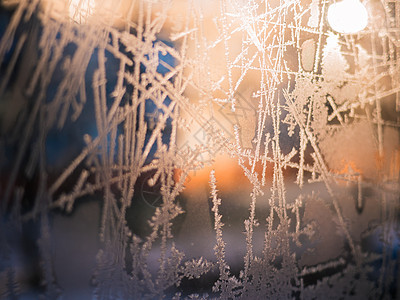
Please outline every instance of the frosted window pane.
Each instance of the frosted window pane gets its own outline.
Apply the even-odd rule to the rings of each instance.
[[[28,298],[175,299],[222,298],[286,299],[399,298],[400,92],[399,52],[400,48],[400,3],[396,1],[249,1],[227,0],[214,1],[86,0],[3,0],[0,6],[0,253],[0,298]],[[343,7],[352,7],[352,15],[332,15]]]

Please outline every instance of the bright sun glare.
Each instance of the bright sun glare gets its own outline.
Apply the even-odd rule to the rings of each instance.
[[[356,33],[362,30],[367,26],[368,22],[368,14],[366,9],[364,5],[358,0],[343,0],[345,1],[338,2],[331,5],[328,10],[328,22],[332,29],[338,32],[347,34]]]

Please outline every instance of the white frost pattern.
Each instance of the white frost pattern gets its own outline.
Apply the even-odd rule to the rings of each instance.
[[[39,294],[52,299],[68,295],[68,288],[59,264],[58,234],[69,227],[60,223],[70,215],[78,223],[79,208],[92,200],[98,204],[90,216],[100,213],[97,239],[91,245],[96,245],[95,265],[87,290],[98,299],[212,299],[335,299],[344,298],[371,299],[399,297],[400,268],[399,259],[400,131],[400,4],[399,0],[363,1],[369,13],[369,26],[356,34],[341,34],[333,31],[327,21],[328,1],[290,0],[280,1],[112,0],[75,1],[53,0],[3,0],[0,21],[7,24],[0,32],[0,189],[2,222],[0,228],[0,298]],[[21,274],[35,267],[40,283],[34,284]],[[64,258],[67,263],[85,258],[82,251],[81,256]],[[21,265],[24,255],[32,258],[30,264]],[[34,249],[27,256],[25,247]],[[233,254],[234,246],[241,257]]]

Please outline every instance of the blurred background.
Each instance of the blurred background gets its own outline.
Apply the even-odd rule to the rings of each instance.
[[[400,154],[399,134],[400,100],[398,53],[400,18],[397,1],[227,1],[118,1],[9,1],[0,2],[0,188],[2,223],[0,227],[0,297],[6,298],[36,299],[39,295],[49,299],[128,298],[133,299],[207,296],[224,298],[224,290],[216,283],[224,278],[223,268],[232,279],[229,294],[241,297],[310,299],[323,297],[364,299],[397,298],[399,279],[399,194]],[[222,244],[217,232],[220,225],[223,233],[223,259],[214,247]],[[216,189],[212,188],[212,171],[215,175]]]

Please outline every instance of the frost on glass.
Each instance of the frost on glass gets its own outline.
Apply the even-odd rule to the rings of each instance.
[[[0,298],[19,297],[129,299],[175,299],[220,298],[286,299],[399,298],[400,267],[399,263],[400,87],[400,1],[363,1],[369,15],[367,28],[353,34],[341,34],[333,30],[327,20],[328,7],[334,2],[314,0],[260,1],[222,0],[218,1],[82,0],[2,0],[0,14],[0,197],[1,222],[0,231]]]

